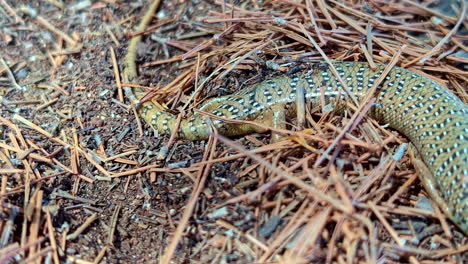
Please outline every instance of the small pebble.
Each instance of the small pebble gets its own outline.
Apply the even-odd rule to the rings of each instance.
[[[271,236],[276,229],[281,223],[282,222],[282,218],[280,216],[272,215],[265,224],[260,227],[259,231],[259,235],[262,237],[267,238]]]
[[[226,208],[227,207],[223,207],[209,214],[207,214],[207,217],[210,219],[218,219],[227,215],[228,215],[228,212]]]

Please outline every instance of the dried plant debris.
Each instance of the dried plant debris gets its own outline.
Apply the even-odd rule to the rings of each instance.
[[[133,86],[149,92],[144,100],[151,100],[181,118],[193,114],[207,98],[229,94],[260,81],[326,60],[364,61],[370,64],[393,63],[429,77],[451,90],[467,103],[467,28],[464,5],[457,1],[377,0],[369,1],[302,0],[248,1],[163,1],[143,31],[136,28],[152,1],[0,1],[0,252],[0,263],[193,263],[464,263],[468,261],[468,238],[451,223],[427,194],[418,179],[414,150],[406,138],[362,115],[353,130],[345,129],[352,120],[353,110],[338,116],[326,108],[305,110],[288,124],[283,140],[272,143],[270,134],[255,134],[227,139],[220,136],[201,141],[190,141],[158,135],[140,120],[124,88]],[[138,36],[135,58],[137,78],[130,80],[122,79],[129,40]],[[333,145],[329,158],[316,167],[317,161]]]

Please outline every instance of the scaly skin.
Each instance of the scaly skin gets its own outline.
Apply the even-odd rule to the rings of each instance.
[[[468,107],[449,90],[428,78],[405,69],[394,67],[376,90],[376,102],[368,115],[382,123],[388,124],[408,137],[418,150],[426,169],[420,168],[420,177],[428,192],[452,221],[468,235]],[[256,84],[231,95],[210,99],[199,110],[229,119],[249,120],[270,125],[278,125],[277,117],[289,118],[295,115],[293,109],[297,98],[298,90],[303,91],[308,104],[319,107],[321,90],[325,93],[326,102],[338,108],[343,107],[342,100],[333,100],[340,94],[345,95],[340,83],[330,70],[328,64],[314,64],[308,69],[292,74],[279,76]],[[367,63],[333,62],[334,66],[353,94],[359,99],[363,98],[384,69],[385,65],[379,65],[374,72]],[[156,130],[163,134],[169,134],[176,128],[176,116],[163,111],[150,102],[143,104],[139,110],[141,117]],[[205,116],[195,112],[190,118],[182,119],[178,131],[178,137],[193,140],[208,138],[211,131]],[[242,135],[261,130],[253,126],[228,123],[218,120],[212,120],[219,133],[228,136]]]

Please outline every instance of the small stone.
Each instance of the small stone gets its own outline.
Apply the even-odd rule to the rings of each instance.
[[[207,217],[210,219],[217,219],[225,216],[228,215],[228,212],[226,208],[227,207],[223,207],[209,214],[207,214]]]
[[[267,238],[271,236],[276,229],[281,223],[282,222],[282,218],[280,216],[274,215],[272,216],[271,216],[265,224],[260,227],[259,231],[259,235],[263,237],[263,238]]]

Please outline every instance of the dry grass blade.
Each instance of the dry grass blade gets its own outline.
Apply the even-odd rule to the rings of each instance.
[[[195,183],[189,202],[186,207],[183,214],[182,218],[179,223],[176,231],[173,237],[169,246],[165,250],[165,252],[161,259],[160,263],[165,264],[170,263],[171,258],[172,258],[177,245],[182,237],[182,234],[188,223],[188,221],[192,214],[194,210],[199,196],[205,185],[206,180],[211,167],[210,165],[206,165],[199,173],[197,178],[198,182]],[[211,160],[213,156],[214,150],[216,146],[217,140],[213,138],[210,138],[204,154],[204,159]]]
[[[272,172],[278,175],[278,177],[286,179],[298,187],[308,192],[309,195],[317,199],[325,201],[331,204],[332,206],[341,211],[348,214],[352,214],[353,208],[342,205],[341,202],[325,194],[312,185],[308,185],[299,179],[284,171],[274,166],[263,159],[247,151],[241,147],[235,144],[230,140],[219,135],[217,136],[220,140],[230,147],[240,152],[245,153],[245,155],[253,159],[270,170]]]

